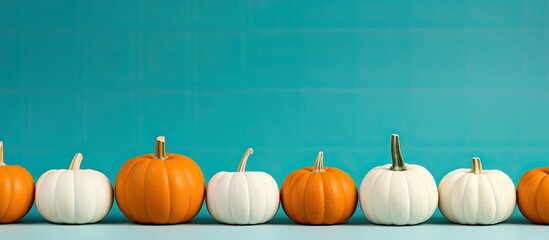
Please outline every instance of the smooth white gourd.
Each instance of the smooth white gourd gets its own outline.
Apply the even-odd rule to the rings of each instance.
[[[485,225],[494,224],[502,222],[509,218],[515,210],[516,201],[515,186],[510,177],[503,172],[498,170],[483,170],[480,159],[476,157],[472,159],[472,169],[457,169],[447,174],[441,181],[438,189],[440,198],[439,207],[443,215],[450,221],[454,223],[476,225],[474,224]]]
[[[48,171],[41,176],[37,182],[35,198],[37,208],[40,214],[50,222],[68,224],[81,224],[98,222],[106,216],[112,207],[113,197],[113,190],[110,182],[106,176],[100,172],[93,170],[83,170],[79,168],[82,160],[82,154],[77,153],[74,157],[68,170],[52,170]]]
[[[272,219],[277,212],[279,207],[279,197],[278,186],[275,180],[268,174],[264,172],[255,172],[245,171],[246,163],[249,155],[253,153],[253,149],[249,148],[244,155],[236,172],[219,172],[212,177],[207,187],[207,193],[206,200],[207,208],[211,216],[219,222],[229,224],[258,224],[266,222]]]
[[[421,166],[412,164],[404,164],[400,149],[399,136],[393,133],[391,141],[391,147],[393,163],[376,167],[369,171],[361,183],[360,192],[360,203],[363,213],[369,221],[376,224],[389,225],[412,225],[424,222],[430,218],[436,209],[438,201],[437,187],[434,179],[428,170]]]

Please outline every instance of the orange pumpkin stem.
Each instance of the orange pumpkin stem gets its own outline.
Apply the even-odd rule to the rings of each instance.
[[[248,157],[253,153],[253,149],[252,148],[248,148],[242,158],[237,170],[237,172],[245,172],[245,169]]]
[[[80,168],[80,166],[83,159],[83,155],[80,153],[76,153],[72,160],[72,161],[70,165],[69,170],[73,170],[73,171],[81,169]]]
[[[482,166],[481,162],[479,157],[473,157],[472,160],[472,167],[470,173],[477,174],[481,174],[483,173]]]
[[[154,159],[157,159],[164,160],[168,158],[166,154],[165,147],[165,137],[163,136],[159,136],[158,138],[157,136],[156,142],[155,155]]]
[[[317,156],[313,171],[314,172],[325,172],[325,171],[323,163],[323,151],[320,151]]]
[[[391,139],[391,145],[392,161],[392,165],[389,170],[398,171],[403,171],[407,170],[405,165],[404,162],[400,148],[399,135],[397,134],[392,134]]]
[[[3,147],[3,143],[4,142],[0,141],[0,166],[5,166],[4,159],[3,155],[4,155]]]

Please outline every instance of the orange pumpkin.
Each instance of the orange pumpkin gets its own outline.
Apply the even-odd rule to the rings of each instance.
[[[183,223],[191,220],[199,211],[203,203],[205,191],[205,180],[200,168],[192,159],[186,156],[177,154],[165,154],[165,137],[158,137],[156,141],[156,154],[147,154],[131,159],[123,165],[117,177],[115,185],[115,194],[118,205],[123,214],[132,221],[145,224],[170,224]]]
[[[3,142],[0,141],[0,223],[9,223],[16,222],[28,213],[34,201],[34,181],[30,173],[25,168],[16,165],[8,166],[3,162]]]
[[[521,178],[518,184],[517,191],[517,201],[519,209],[524,216],[533,223],[542,224],[549,224],[549,176],[549,166],[544,168],[538,168],[527,171]]]
[[[343,223],[350,218],[355,211],[357,203],[357,191],[356,186],[352,178],[346,173],[340,169],[323,166],[323,152],[319,152],[314,166],[300,169],[289,174],[283,183],[281,190],[281,201],[283,209],[290,219],[300,224],[322,225]]]

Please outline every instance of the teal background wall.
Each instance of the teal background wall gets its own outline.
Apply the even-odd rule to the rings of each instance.
[[[153,152],[155,136],[166,135],[168,151],[190,155],[201,167],[207,180],[220,170],[235,170],[245,149],[252,146],[255,150],[247,169],[267,171],[281,184],[288,173],[296,169],[313,164],[318,150],[325,150],[325,164],[346,170],[358,184],[372,167],[390,162],[389,142],[391,133],[400,133],[405,161],[426,166],[438,182],[449,171],[470,165],[471,156],[481,156],[485,169],[503,169],[516,183],[527,169],[549,165],[549,96],[549,2],[545,1],[288,1],[274,0],[224,1],[198,0],[136,1],[72,0],[30,1],[1,0],[0,8],[0,139],[5,141],[5,162],[25,166],[36,179],[46,170],[67,167],[76,151],[84,154],[83,167],[102,171],[114,182],[119,169],[130,157]],[[109,218],[122,217],[115,204]],[[40,218],[35,208],[25,219]],[[199,215],[207,217],[204,208]]]

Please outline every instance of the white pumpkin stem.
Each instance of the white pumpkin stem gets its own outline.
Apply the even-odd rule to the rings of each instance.
[[[69,170],[74,170],[72,171],[79,170],[80,168],[80,166],[83,159],[83,155],[80,153],[76,153],[72,160],[70,165]]]
[[[252,148],[248,148],[242,158],[238,167],[237,172],[245,172],[245,169],[248,157],[252,154],[253,154],[253,150]]]
[[[389,170],[398,171],[403,171],[407,170],[405,165],[404,162],[400,148],[399,135],[397,134],[392,134],[391,139],[391,145],[392,161],[392,165]]]
[[[325,172],[325,171],[323,163],[323,151],[320,151],[317,156],[313,171],[314,172]]]
[[[4,156],[3,156],[4,154],[3,143],[4,142],[0,141],[0,166],[5,166],[4,160]]]
[[[163,136],[159,136],[158,138],[157,136],[156,143],[155,154],[154,159],[157,159],[164,160],[168,158],[166,154],[165,145],[165,137]]]
[[[479,157],[473,157],[472,160],[472,167],[470,173],[477,174],[481,174],[483,173],[481,161]]]

